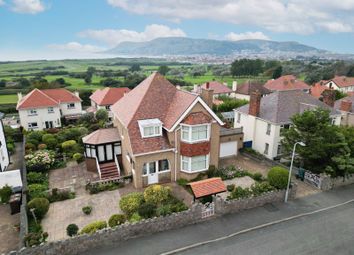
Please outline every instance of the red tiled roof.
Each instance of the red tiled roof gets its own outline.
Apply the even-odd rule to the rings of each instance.
[[[189,183],[194,194],[195,198],[198,198],[223,192],[227,191],[225,185],[220,177],[214,177],[216,178],[211,178],[195,182]]]
[[[65,89],[48,89],[44,90],[34,89],[20,100],[17,105],[17,109],[35,108],[42,107],[47,107],[56,106],[64,102],[81,102],[81,99],[74,94],[69,91]]]
[[[101,89],[96,90],[90,97],[91,101],[92,100],[99,105],[112,105],[122,98],[124,95],[124,94],[129,92],[131,90],[130,89],[125,87],[121,88],[108,88],[108,87],[101,90]]]
[[[310,89],[310,86],[308,85],[304,82],[296,79],[296,77],[292,75],[284,75],[286,76],[282,76],[277,79],[268,80],[264,86],[266,88],[272,91],[276,91],[293,90],[299,90]]]
[[[139,129],[138,120],[151,119],[158,118],[166,129],[170,129],[194,101],[198,96],[185,91],[177,90],[175,86],[168,81],[161,75],[159,73],[155,72],[147,78],[112,106],[111,109],[114,114],[128,130],[133,153],[137,154],[168,149],[171,147],[166,136],[147,138],[142,138]]]
[[[329,81],[333,81],[338,87],[345,87],[354,86],[354,77],[338,76],[337,76],[331,80]]]
[[[329,88],[324,85],[326,81],[321,81],[315,84],[315,85],[311,87],[310,92],[310,94],[316,98],[320,98],[321,97],[324,90],[329,89]]]
[[[232,93],[233,91],[226,85],[220,83],[216,81],[213,81],[209,82],[209,89],[213,90],[213,93],[216,94],[221,94]],[[205,83],[198,87],[197,91],[192,91],[199,94],[201,93],[201,88],[206,89],[207,83]]]
[[[88,144],[94,144],[94,145],[98,144],[111,143],[109,142],[121,141],[120,136],[117,128],[109,128],[105,129],[99,129],[82,138],[83,142],[83,143]]]

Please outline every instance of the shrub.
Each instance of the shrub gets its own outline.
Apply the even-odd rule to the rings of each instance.
[[[252,191],[248,188],[243,189],[242,187],[236,187],[231,193],[229,197],[227,198],[232,199],[237,199],[246,198],[252,195]]]
[[[171,191],[169,187],[165,187],[160,185],[153,185],[148,187],[147,187],[144,192],[144,198],[147,203],[150,203],[156,205],[160,205],[160,204],[168,199],[170,195]]]
[[[62,149],[67,152],[72,150],[76,144],[77,144],[75,140],[69,140],[62,143]]]
[[[80,153],[76,153],[73,155],[73,159],[77,161],[78,163],[82,162],[83,158],[83,155]]]
[[[109,227],[111,227],[112,228],[122,224],[126,221],[126,219],[125,215],[121,214],[115,214],[113,215],[109,218],[108,223]]]
[[[29,247],[36,246],[40,244],[41,244],[42,240],[42,235],[41,231],[40,233],[33,232],[31,233],[32,232],[28,233],[25,237],[25,239],[24,239],[26,243],[27,243]]]
[[[50,134],[46,134],[42,136],[42,142],[46,144],[49,147],[47,148],[53,149],[57,146],[58,142],[54,135]]]
[[[47,185],[48,179],[46,175],[42,173],[36,172],[29,172],[27,175],[27,180],[28,184],[35,184],[33,183],[43,184]]]
[[[137,192],[133,192],[124,196],[123,196],[119,202],[120,209],[127,215],[130,216],[136,212],[141,204],[143,203],[144,197],[142,193]]]
[[[172,213],[171,205],[169,204],[161,206],[156,209],[156,214],[159,216],[164,216],[168,215]]]
[[[47,149],[47,145],[45,144],[39,144],[37,148],[39,149],[37,150],[43,150]]]
[[[183,187],[188,185],[189,181],[183,178],[181,178],[177,180],[177,184],[181,186],[183,186]]]
[[[99,230],[103,229],[107,227],[107,223],[104,221],[95,221],[85,226],[80,232],[80,234],[92,234]]]
[[[42,140],[42,137],[44,132],[42,131],[31,131],[31,132],[27,134],[27,141],[33,141],[30,143],[36,144],[34,145],[38,145]]]
[[[86,206],[82,208],[83,213],[87,215],[91,214],[92,210],[92,206]]]
[[[254,185],[252,185],[251,189],[254,196],[258,196],[262,194],[262,193],[269,192],[275,189],[273,188],[275,187],[271,186],[268,182],[264,182],[262,183],[257,183]]]
[[[35,151],[36,147],[34,144],[27,142],[26,141],[25,150],[28,151]]]
[[[0,189],[0,198],[2,203],[8,203],[12,194],[12,188],[10,186],[6,185],[4,187]]]
[[[270,185],[271,185],[278,189],[284,189],[287,187],[288,179],[289,172],[284,168],[280,167],[272,167],[268,173],[268,175],[267,177]]]
[[[55,161],[54,156],[55,155],[53,151],[45,150],[40,150],[42,151],[37,151],[31,154],[25,156],[26,163],[27,169],[29,172],[34,171],[38,172],[42,172],[50,169],[54,162]]]
[[[71,237],[77,235],[79,229],[77,225],[75,224],[69,224],[66,229],[66,231],[67,235]]]
[[[138,213],[134,213],[134,215],[133,213],[129,220],[129,222],[134,223],[134,222],[138,222],[142,220],[142,218]]]
[[[48,199],[51,203],[54,202],[61,201],[69,199],[71,199],[75,198],[75,193],[67,191],[64,191],[58,192],[58,189],[54,188],[54,190],[53,188],[51,194],[48,198]]]
[[[119,188],[124,187],[124,182],[120,183],[111,183],[103,184],[103,183],[96,185],[87,184],[86,186],[86,190],[89,190],[90,194],[96,194],[103,191],[111,190],[115,190]]]
[[[259,182],[263,180],[263,175],[260,173],[255,173],[253,176],[253,178],[254,180]]]
[[[227,189],[230,193],[231,192],[235,189],[235,185],[233,184],[229,184],[231,185],[227,185]]]
[[[148,202],[141,204],[138,209],[138,214],[144,218],[152,218],[156,213],[156,205],[155,205],[151,203],[146,203]]]
[[[14,143],[7,143],[7,149],[10,154],[13,154],[15,150],[15,146]]]
[[[34,209],[34,213],[37,218],[37,219],[41,220],[49,210],[49,203],[48,199],[44,198],[35,198],[28,202],[28,210],[33,209]],[[32,213],[29,214],[32,215]]]
[[[31,199],[39,197],[46,198],[47,196],[47,192],[46,192],[48,188],[47,185],[35,183],[36,184],[32,184],[28,185],[28,193]]]

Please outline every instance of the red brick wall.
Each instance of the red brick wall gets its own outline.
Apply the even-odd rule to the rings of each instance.
[[[210,150],[210,142],[205,142],[190,144],[182,142],[180,144],[180,151],[181,155],[190,157],[209,154]]]
[[[257,117],[259,116],[260,110],[261,99],[261,95],[259,91],[256,91],[252,93],[250,97],[249,108],[249,114],[254,116]]]
[[[341,100],[340,110],[342,111],[351,112],[352,104],[352,102],[351,101],[343,100],[342,102]]]

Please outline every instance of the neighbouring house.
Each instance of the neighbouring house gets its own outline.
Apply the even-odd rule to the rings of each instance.
[[[257,91],[263,96],[270,94],[272,91],[264,87],[264,85],[258,82],[250,81],[248,81],[242,84],[238,85],[237,86],[237,82],[233,82],[234,97],[237,99],[251,100],[250,99],[250,97],[253,92]]]
[[[97,90],[90,96],[91,102],[91,107],[87,110],[90,112],[95,112],[100,109],[106,109],[108,112],[109,117],[109,121],[113,121],[113,115],[111,111],[111,106],[119,100],[127,93],[131,90],[130,89],[126,87],[119,88],[115,88],[106,87],[106,88]]]
[[[5,171],[9,165],[10,163],[10,158],[9,153],[7,149],[6,137],[4,131],[4,126],[2,120],[4,116],[4,114],[0,112],[0,172]]]
[[[212,90],[213,92],[213,98],[215,99],[220,96],[231,96],[233,92],[227,85],[226,83],[224,84],[220,83],[216,81],[210,81],[212,82],[207,82],[199,86],[198,85],[194,85],[192,92],[197,94],[201,94],[203,90],[207,89],[208,90]]]
[[[47,89],[43,90],[35,89],[24,96],[20,93],[18,95],[17,109],[19,113],[20,121],[22,127],[27,130],[41,130],[51,128],[62,127],[61,118],[65,118],[66,121],[73,121],[78,119],[82,114],[81,100],[79,96],[78,92],[73,93],[65,89],[60,89]]]
[[[335,101],[334,108],[339,111],[340,111],[342,116],[341,121],[341,125],[347,126],[346,125],[350,126],[354,126],[354,95],[350,96],[348,96],[339,100]]]
[[[354,90],[354,77],[338,76],[334,76],[336,77],[330,80],[323,84],[328,88],[338,90],[344,93],[351,92],[353,92]]]
[[[102,179],[112,178],[125,175],[132,175],[134,186],[140,188],[151,184],[175,181],[180,178],[190,180],[194,178],[201,172],[207,171],[210,165],[218,166],[220,156],[229,156],[236,155],[238,150],[243,145],[243,136],[242,129],[233,129],[229,132],[220,131],[223,123],[211,109],[213,96],[213,90],[203,89],[201,96],[178,89],[159,73],[155,72],[142,82],[111,107],[114,117],[114,128],[98,130],[83,138],[87,168],[90,171],[98,171]]]
[[[310,89],[309,85],[302,81],[297,79],[294,75],[285,75],[276,79],[272,79],[267,81],[264,87],[270,90],[271,91],[279,91],[296,90],[300,90],[308,93]]]
[[[243,127],[244,137],[244,147],[248,147],[252,148],[266,157],[272,159],[279,157],[282,153],[281,142],[281,130],[290,128],[291,122],[291,117],[299,113],[319,107],[330,110],[333,124],[340,125],[341,116],[339,112],[332,108],[334,104],[334,91],[328,90],[323,94],[324,98],[323,102],[300,90],[288,90],[286,91],[277,91],[265,97],[261,97],[260,93],[254,92],[251,96],[250,103],[234,110],[235,114],[235,121],[234,125],[236,128]]]
[[[314,97],[318,99],[322,99],[322,94],[324,91],[329,89],[325,84],[327,81],[322,80],[316,83],[312,86],[311,86],[310,90],[310,94]]]

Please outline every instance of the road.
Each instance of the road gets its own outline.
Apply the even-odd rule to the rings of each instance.
[[[280,204],[268,205],[239,213],[216,218],[212,220],[198,224],[135,239],[131,239],[112,248],[94,250],[84,254],[97,255],[105,255],[122,254],[127,255],[142,254],[146,255],[153,254],[257,254],[273,254],[271,255],[285,254],[354,254],[354,184],[334,191],[324,192],[292,201],[287,204]],[[246,233],[236,234],[246,230]],[[252,230],[249,228],[257,228]]]

